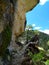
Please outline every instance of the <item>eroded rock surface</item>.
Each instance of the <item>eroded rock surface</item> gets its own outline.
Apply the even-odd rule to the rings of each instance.
[[[39,0],[0,0],[0,33],[2,37],[2,40],[0,40],[2,42],[2,45],[0,45],[0,55],[2,55],[3,54],[4,56],[5,52],[8,46],[9,46],[9,51],[10,51],[11,55],[13,54],[13,51],[18,51],[18,54],[17,53],[14,53],[14,55],[12,56],[12,61],[11,61],[12,65],[20,65],[20,60],[22,59],[20,57],[23,57],[24,55],[23,55],[23,52],[24,52],[25,48],[23,48],[23,50],[21,50],[21,53],[19,49],[19,46],[15,42],[17,36],[18,36],[23,33],[22,32],[24,32],[24,29],[25,29],[25,20],[26,18],[25,18],[25,13],[35,7],[39,1]],[[14,59],[13,59],[14,56]],[[8,39],[8,38],[10,38]],[[9,44],[11,44],[9,45]],[[19,61],[17,62],[17,61]],[[7,38],[6,38],[7,37]],[[1,51],[2,50],[2,51]],[[4,51],[4,52],[3,51]],[[3,53],[2,52],[3,52]],[[6,56],[6,55],[5,55]],[[20,59],[20,60],[19,60]],[[14,63],[15,63],[15,64]]]

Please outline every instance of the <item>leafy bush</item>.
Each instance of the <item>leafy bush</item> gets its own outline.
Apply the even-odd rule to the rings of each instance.
[[[45,65],[49,65],[49,61],[48,59],[45,63]]]
[[[43,51],[40,51],[38,54],[34,54],[33,56],[32,52],[29,51],[28,55],[32,58],[31,59],[35,61],[36,62],[40,61],[40,60],[44,59],[44,55]]]
[[[32,54],[32,52],[29,51],[28,54],[32,61],[32,62],[34,62],[34,65],[49,65],[49,61],[48,58],[45,57],[46,54],[47,52],[45,53],[44,51],[40,51],[39,53],[36,54]],[[46,59],[46,60],[45,60]],[[45,61],[44,60],[45,60]]]

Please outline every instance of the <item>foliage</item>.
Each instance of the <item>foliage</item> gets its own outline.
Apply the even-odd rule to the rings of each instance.
[[[45,63],[45,65],[49,65],[49,61],[48,59]]]
[[[34,34],[37,35],[35,34],[39,35],[41,33],[37,30],[34,30]]]
[[[37,54],[34,54],[33,59],[36,63],[37,62],[41,61],[44,57],[42,56],[44,56],[43,52],[41,52]]]
[[[2,33],[2,46],[0,48],[0,55],[3,55],[5,53],[6,49],[10,42],[11,38],[11,31],[10,26],[7,26]]]
[[[49,35],[45,34],[41,32],[40,33],[40,37],[41,41],[40,39],[40,44],[38,44],[46,50],[48,49],[48,47],[47,43],[49,39]]]
[[[43,58],[44,60],[44,55],[43,51],[41,51],[37,54],[35,54],[33,55],[30,51],[28,54],[32,59],[33,60],[36,62],[38,62],[42,60]]]
[[[22,36],[22,37],[24,40],[25,42],[25,40],[29,41],[32,37],[34,37],[35,34],[39,34],[39,44],[41,51],[37,54],[31,54],[33,53],[29,51],[28,54],[34,64],[35,65],[49,65],[49,61],[46,60],[49,60],[49,49],[48,51],[49,47],[49,35],[46,34],[38,31],[39,30],[29,30],[30,27],[26,30],[25,31]]]
[[[47,45],[49,46],[49,41],[48,39]]]
[[[27,25],[25,30],[32,30],[33,29],[32,25]]]
[[[39,46],[43,47],[46,51],[49,47],[48,43],[49,44],[48,40],[49,42],[49,35],[48,35],[37,30],[25,30],[25,31],[21,36],[21,37],[24,41],[28,41],[33,37],[34,37],[35,34],[39,34]]]
[[[31,54],[33,53],[29,51],[28,54],[32,61],[33,63],[34,61],[34,65],[39,65],[37,64],[42,65],[49,65],[49,58],[48,60],[49,55],[47,58],[47,54],[46,56],[47,52],[46,49],[44,53],[44,51],[40,51],[40,52],[36,54]],[[47,61],[44,61],[45,60]]]

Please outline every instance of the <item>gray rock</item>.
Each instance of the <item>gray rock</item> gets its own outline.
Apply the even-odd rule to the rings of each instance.
[[[0,56],[0,65],[3,65],[2,58]]]

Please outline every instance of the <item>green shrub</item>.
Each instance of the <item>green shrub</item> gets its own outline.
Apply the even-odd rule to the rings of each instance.
[[[45,65],[49,65],[49,61],[48,59],[45,63]]]
[[[34,64],[35,65],[45,65],[43,60],[45,55],[46,54],[42,51],[40,51],[40,52],[36,54],[31,54],[33,53],[29,51],[28,54]]]

